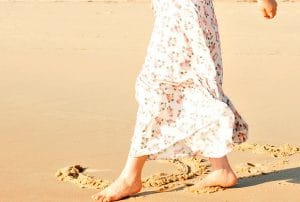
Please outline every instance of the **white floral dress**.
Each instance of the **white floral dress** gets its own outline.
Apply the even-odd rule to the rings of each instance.
[[[242,118],[222,89],[222,65],[221,50],[217,23],[212,0],[152,0],[151,5],[155,19],[153,29],[144,63],[137,77],[135,85],[135,97],[138,103],[136,123],[131,141],[129,156],[134,157],[148,155],[147,160],[162,159],[172,159],[198,155],[215,158],[222,157],[231,151],[234,143],[242,143],[248,139],[248,125]]]

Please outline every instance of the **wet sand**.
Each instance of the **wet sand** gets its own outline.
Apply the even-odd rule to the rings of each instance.
[[[110,183],[117,177],[125,162],[135,122],[137,104],[134,98],[134,81],[143,63],[152,28],[153,16],[149,2],[53,2],[0,2],[0,91],[2,95],[0,101],[1,175],[0,201],[89,201],[91,194]],[[300,99],[299,93],[300,25],[299,20],[300,2],[279,2],[279,13],[274,20],[266,20],[262,17],[256,3],[217,1],[215,5],[221,38],[224,68],[224,91],[231,99],[241,114],[250,125],[250,141],[237,147],[228,157],[240,179],[238,185],[230,189],[188,190],[198,180],[205,176],[210,168],[206,158],[184,159],[173,161],[148,161],[143,172],[143,191],[135,196],[126,200],[131,201],[279,201],[299,201],[300,175],[300,138],[298,132],[300,110],[298,106]],[[68,167],[72,168],[71,176],[68,171]]]

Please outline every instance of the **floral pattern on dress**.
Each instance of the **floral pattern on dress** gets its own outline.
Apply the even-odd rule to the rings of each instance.
[[[248,125],[238,112],[231,101],[224,93],[222,88],[223,74],[220,41],[217,22],[212,0],[151,0],[151,7],[155,16],[152,34],[147,48],[147,52],[144,63],[137,77],[135,85],[135,97],[138,103],[138,107],[134,132],[131,141],[129,156],[133,157],[148,155],[148,160],[161,159],[172,159],[190,156],[201,155],[205,157],[218,158],[223,156],[230,152],[234,143],[240,144],[248,139]]]

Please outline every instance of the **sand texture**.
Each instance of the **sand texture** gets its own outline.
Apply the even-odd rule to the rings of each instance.
[[[193,181],[196,182],[200,180],[210,171],[210,165],[207,160],[199,157],[189,157],[191,158],[186,158],[170,160],[162,160],[171,164],[176,168],[170,173],[166,173],[162,172],[153,174],[142,179],[143,188],[156,188],[155,191],[160,192],[175,190],[184,187],[190,187],[183,190],[198,194],[211,193],[225,190],[225,188],[219,186],[213,187],[207,187],[199,189],[198,187],[193,187]],[[272,174],[279,171],[288,164],[289,164],[291,159],[289,157],[298,154],[298,159],[300,155],[300,147],[287,144],[277,146],[275,145],[263,145],[244,143],[243,144],[236,146],[234,150],[239,151],[264,154],[269,156],[265,162],[248,162],[236,166],[234,170],[239,179],[245,179],[256,176]],[[81,188],[103,189],[109,185],[109,181],[98,178],[84,173],[84,171],[87,169],[79,165],[75,165],[60,169],[55,174],[58,180],[73,183],[77,185]]]
[[[109,185],[120,173],[125,163],[135,122],[137,106],[134,96],[134,87],[135,79],[143,63],[153,24],[153,15],[149,1],[110,3],[90,1],[0,1],[0,137],[1,181],[0,202],[28,201],[59,202],[90,201],[91,195]],[[216,187],[207,189],[198,189],[193,185],[212,171],[208,159],[200,157],[171,160],[150,161],[146,163],[142,174],[143,190],[125,201],[174,202],[190,201],[237,202],[249,201],[296,202],[300,201],[300,139],[299,132],[300,96],[299,92],[300,64],[300,3],[279,1],[276,19],[268,20],[263,18],[256,4],[222,0],[215,3],[215,9],[219,25],[224,67],[224,91],[229,97],[248,123],[250,130],[250,140],[242,145],[236,145],[228,157],[239,178],[238,184],[231,188]]]

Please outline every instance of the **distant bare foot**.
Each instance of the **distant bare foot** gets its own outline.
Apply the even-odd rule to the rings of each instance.
[[[124,177],[120,177],[117,179],[110,185],[103,190],[93,195],[92,194],[92,199],[101,201],[106,202],[115,201],[139,192],[142,188],[142,184],[141,179],[138,179],[130,180]]]
[[[196,187],[209,187],[216,186],[227,187],[231,187],[237,184],[237,178],[235,174],[232,170],[223,169],[219,169],[214,171],[209,174],[203,179],[194,185]]]

